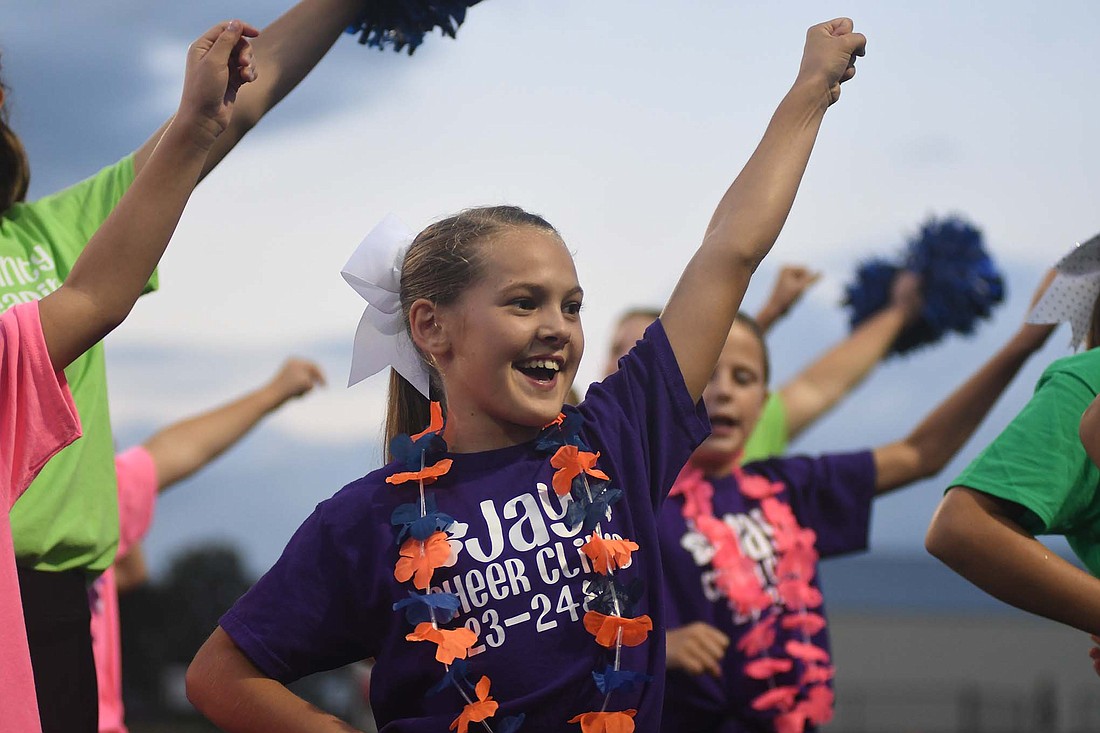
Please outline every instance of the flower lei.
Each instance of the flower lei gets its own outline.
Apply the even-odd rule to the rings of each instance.
[[[391,442],[391,454],[408,469],[388,477],[386,483],[397,485],[415,482],[419,490],[418,501],[397,506],[391,518],[400,550],[393,577],[402,583],[411,581],[415,590],[393,605],[395,611],[403,610],[414,630],[405,637],[412,642],[429,641],[437,644],[435,659],[444,665],[445,673],[429,694],[454,686],[467,703],[449,729],[467,733],[471,723],[479,724],[489,733],[516,733],[524,722],[523,714],[503,718],[490,725],[489,721],[496,713],[500,704],[490,696],[491,679],[484,675],[474,684],[469,677],[466,660],[477,641],[477,634],[464,626],[445,629],[443,625],[457,618],[460,601],[456,594],[430,591],[434,569],[444,566],[450,556],[450,531],[455,519],[437,509],[435,496],[424,489],[451,470],[451,459],[433,460],[448,449],[442,437],[444,423],[440,404],[432,402],[430,426],[414,436],[399,435]],[[610,506],[622,496],[622,490],[611,486],[609,477],[595,465],[600,453],[593,453],[578,436],[584,417],[568,407],[538,435],[536,450],[551,455],[553,490],[560,496],[571,495],[564,521],[574,528],[579,524],[588,538],[581,549],[590,561],[594,572],[588,576],[587,602],[590,608],[582,619],[585,629],[613,654],[612,660],[593,673],[593,680],[605,699],[600,710],[578,714],[568,721],[579,724],[583,733],[633,733],[636,710],[607,711],[612,693],[651,680],[650,675],[622,669],[620,662],[622,646],[637,646],[646,640],[653,623],[648,615],[633,617],[633,607],[641,594],[641,579],[625,584],[615,578],[615,571],[629,564],[637,543],[604,535],[600,522],[609,515]]]
[[[689,465],[681,473],[669,495],[683,497],[682,515],[709,543],[713,551],[711,563],[717,573],[715,583],[735,614],[752,617],[752,628],[737,642],[737,648],[747,659],[742,672],[749,678],[768,681],[769,689],[752,700],[752,709],[759,711],[775,710],[775,733],[802,733],[806,723],[823,724],[832,719],[834,695],[827,683],[835,673],[828,652],[812,643],[811,637],[825,627],[826,620],[818,611],[823,602],[821,591],[811,585],[818,559],[815,531],[801,527],[787,503],[775,497],[785,486],[757,475],[746,475],[735,461],[732,473],[744,497],[759,504],[761,511],[774,530],[774,545],[778,558],[775,571],[777,579],[773,597],[758,572],[757,563],[744,555],[733,527],[715,516],[712,501],[714,488],[700,470]],[[775,675],[794,671],[798,665],[801,669],[797,685],[776,685]],[[793,635],[779,646],[777,626]]]

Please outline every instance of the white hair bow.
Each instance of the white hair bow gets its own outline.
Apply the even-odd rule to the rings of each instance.
[[[1027,316],[1027,323],[1048,324],[1069,321],[1072,328],[1071,347],[1079,347],[1087,338],[1094,304],[1100,293],[1100,234],[1082,244],[1078,244],[1058,262],[1055,268],[1058,273],[1042,297]]]
[[[355,335],[349,387],[389,367],[393,368],[425,396],[429,397],[429,373],[406,330],[400,302],[400,283],[405,254],[415,235],[394,214],[389,214],[369,232],[353,253],[341,271],[342,276],[367,303]]]

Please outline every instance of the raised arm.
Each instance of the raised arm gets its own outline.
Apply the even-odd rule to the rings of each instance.
[[[247,55],[247,38],[257,31],[237,20],[214,27],[189,47],[183,94],[179,109],[144,169],[78,258],[61,288],[39,301],[43,331],[53,365],[60,370],[119,325],[129,313],[165,249],[212,147],[231,120],[237,90],[246,80],[249,64],[242,58]]]
[[[261,118],[297,86],[329,50],[343,31],[359,17],[364,7],[363,0],[302,0],[269,25],[252,45],[255,62],[263,71],[254,82],[241,92],[231,124],[210,151],[200,175],[200,179],[211,171]],[[134,160],[135,170],[140,172],[167,126],[166,122],[136,151]]]
[[[786,316],[792,307],[798,303],[810,287],[820,280],[821,273],[800,265],[784,265],[781,269],[767,301],[761,309],[755,314],[754,319],[765,334],[780,320]]]
[[[851,20],[842,18],[809,28],[801,66],[795,83],[778,106],[758,147],[720,202],[712,218],[701,245],[686,268],[662,314],[661,319],[692,399],[697,399],[709,379],[741,303],[751,275],[776,240],[791,207],[826,109],[840,97],[840,84],[854,76],[853,57],[864,54],[865,38],[854,31]]]
[[[890,304],[858,326],[852,333],[780,388],[779,394],[787,417],[789,434],[792,439],[813,424],[867,377],[870,372],[887,353],[898,336],[919,313],[922,303],[919,277],[911,272],[902,272],[894,281]]]
[[[874,449],[874,458],[877,472],[876,491],[881,494],[938,473],[969,438],[1029,357],[1041,348],[1054,329],[1053,325],[1036,325],[1024,323],[1015,333],[986,363],[923,420],[905,439]],[[1032,305],[1036,302],[1054,277],[1051,271],[1044,278],[1032,298]]]
[[[144,443],[144,447],[151,455],[156,468],[158,489],[163,491],[203,467],[241,439],[264,417],[282,406],[290,399],[302,396],[319,384],[324,384],[324,376],[317,364],[301,359],[288,359],[268,383],[225,405],[166,427],[155,434]]]

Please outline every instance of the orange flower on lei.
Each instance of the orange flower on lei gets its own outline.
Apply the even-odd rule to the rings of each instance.
[[[477,634],[471,630],[463,626],[456,629],[437,629],[429,622],[424,622],[417,625],[412,633],[405,636],[407,641],[432,641],[438,644],[435,656],[436,660],[446,665],[453,663],[455,659],[466,659],[470,648],[477,642]]]
[[[409,437],[414,442],[418,440],[429,433],[438,433],[443,429],[444,425],[441,404],[436,401],[430,402],[430,421],[428,426],[422,431]]]
[[[412,537],[405,541],[400,549],[400,556],[395,567],[394,576],[400,583],[412,579],[415,588],[426,591],[430,586],[434,569],[442,566],[449,558],[451,551],[447,533],[438,530],[423,542]]]
[[[496,714],[499,704],[489,696],[490,682],[488,676],[482,676],[475,688],[478,700],[466,705],[459,716],[450,725],[449,730],[458,729],[458,733],[467,733],[470,722],[479,723]]]
[[[610,616],[594,611],[589,611],[585,614],[583,622],[586,629],[595,636],[597,643],[608,648],[614,648],[621,628],[622,632],[622,645],[630,647],[637,646],[644,642],[652,628],[652,621],[648,615],[643,615],[633,619],[616,616]]]
[[[594,531],[582,548],[582,552],[591,560],[595,572],[606,575],[611,570],[617,570],[630,562],[632,552],[639,549],[639,545],[632,541],[624,539],[619,540],[604,538]]]
[[[569,493],[573,479],[583,472],[598,479],[609,480],[609,476],[595,466],[599,453],[593,453],[582,451],[575,445],[565,445],[560,447],[551,459],[551,466],[557,469],[552,479],[552,485],[557,495],[562,496]]]
[[[634,717],[637,711],[633,709],[617,712],[591,712],[578,715],[567,722],[574,723],[579,723],[583,733],[631,733],[635,730]]]
[[[422,480],[425,485],[433,483],[441,476],[449,472],[452,464],[452,459],[443,459],[430,466],[428,466],[419,471],[395,473],[384,480],[391,485],[397,485],[408,482]]]

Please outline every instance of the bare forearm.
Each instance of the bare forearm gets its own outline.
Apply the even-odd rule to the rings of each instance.
[[[229,733],[356,733],[356,729],[335,717],[316,708],[292,693],[282,684],[265,676],[245,657],[221,628],[217,629],[199,651],[187,672],[187,696],[194,706],[221,729]]]
[[[1091,634],[1100,634],[1100,580],[1079,569],[1056,555],[998,510],[995,499],[964,487],[955,487],[948,492],[933,518],[926,540],[928,551],[978,587],[1001,600],[1023,610],[1060,622]]]
[[[262,418],[285,402],[286,397],[269,384],[225,405],[205,413],[176,423],[156,433],[143,444],[150,453],[156,466],[159,490],[163,491],[209,463],[246,435]]]
[[[302,0],[265,28],[253,44],[257,65],[262,71],[258,79],[241,91],[232,123],[213,148],[202,173],[203,177],[212,170],[259,120],[297,86],[324,56],[348,26],[360,16],[364,7],[362,0]]]
[[[770,330],[786,313],[784,309],[769,300],[753,317],[762,331],[767,334]]]
[[[845,339],[827,352],[781,389],[780,394],[788,419],[789,434],[793,438],[811,425],[861,382],[885,355],[906,324],[907,313],[900,307],[887,308],[868,319]]]
[[[796,84],[779,105],[762,140],[746,165],[721,200],[711,220],[702,245],[685,270],[661,318],[680,365],[705,365],[698,373],[684,373],[690,393],[695,397],[701,393],[742,300],[752,273],[774,243],[790,210],[828,103],[817,88],[807,84]],[[713,315],[705,320],[698,317],[703,311]]]
[[[874,450],[877,473],[876,487],[879,494],[938,473],[971,436],[1034,350],[1034,346],[1029,338],[1018,333],[983,366],[934,410],[904,439]]]
[[[120,324],[133,307],[165,249],[193,189],[209,150],[209,141],[196,139],[192,126],[174,123],[166,131],[155,153],[111,214],[91,239],[61,288],[41,302],[42,321],[53,364],[60,369]]]
[[[708,226],[705,249],[713,248],[719,256],[758,264],[768,252],[780,232],[792,205],[811,153],[828,104],[816,86],[797,83],[785,96],[777,108],[760,143],[717,207]]]

